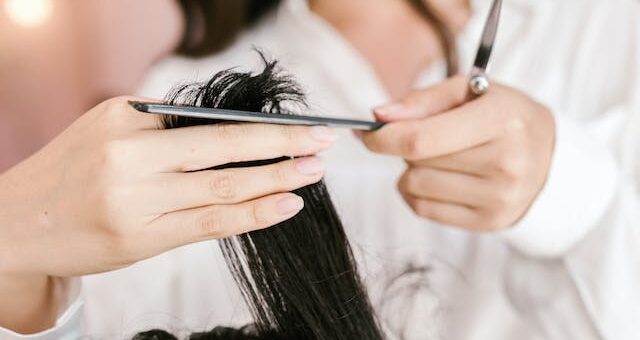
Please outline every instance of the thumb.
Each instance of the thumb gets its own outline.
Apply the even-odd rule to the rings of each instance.
[[[397,101],[374,109],[374,113],[377,120],[384,122],[390,122],[406,120],[423,118],[449,110],[464,104],[467,98],[468,87],[466,77],[462,75],[458,75],[448,79],[432,87],[425,89],[413,91],[403,98]]]

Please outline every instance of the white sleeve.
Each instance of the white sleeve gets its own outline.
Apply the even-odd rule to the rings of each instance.
[[[616,109],[610,117],[618,119],[624,114],[627,118],[617,131],[617,141],[627,145],[618,152],[606,152],[604,147],[592,141],[583,144],[589,148],[578,148],[579,142],[594,136],[570,122],[560,122],[558,149],[547,185],[527,216],[511,230],[505,232],[501,235],[514,250],[507,268],[506,280],[507,292],[516,308],[521,308],[550,339],[586,339],[637,340],[640,333],[640,185],[640,108]]]
[[[551,339],[582,339],[637,340],[640,335],[640,231],[640,24],[636,24],[636,31],[629,31],[629,53],[634,56],[627,69],[632,82],[625,100],[598,116],[579,123],[566,116],[557,118],[557,139],[555,153],[547,183],[528,213],[514,228],[500,234],[513,250],[505,276],[505,284],[509,297],[517,310],[525,314]]]
[[[56,324],[50,329],[34,334],[19,334],[10,330],[0,327],[0,339],[7,340],[71,340],[80,339],[82,335],[83,302],[80,293],[80,278],[72,279],[57,279],[55,283],[55,291],[56,297],[61,303]]]
[[[563,79],[573,88],[565,93],[574,104],[562,106],[560,110],[569,112],[555,112],[556,124],[556,144],[547,182],[528,212],[514,227],[502,234],[505,240],[517,250],[529,256],[541,258],[554,258],[561,257],[578,244],[602,223],[606,223],[604,219],[617,209],[616,205],[627,186],[640,187],[640,177],[632,172],[639,167],[640,121],[640,46],[640,3],[628,0],[620,0],[610,4],[598,2],[598,7],[587,11],[597,11],[600,15],[590,15],[594,20],[579,21],[581,30],[573,37],[580,49],[568,55],[572,64],[581,65],[566,74]],[[594,78],[583,76],[575,78],[576,74],[592,74]],[[592,108],[594,112],[583,115],[583,110]],[[612,25],[612,21],[619,20],[620,25]],[[611,95],[610,89],[615,89],[615,96]],[[580,55],[586,55],[585,60],[579,59]]]

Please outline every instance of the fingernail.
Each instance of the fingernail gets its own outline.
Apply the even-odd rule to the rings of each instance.
[[[316,126],[311,128],[311,133],[312,137],[318,141],[323,142],[332,142],[336,141],[337,137],[337,136],[334,130],[330,128],[323,126]]]
[[[374,112],[381,116],[389,117],[400,113],[406,109],[404,105],[399,103],[394,103],[382,106],[381,106],[374,109]]]
[[[296,167],[299,172],[304,175],[316,175],[324,171],[324,165],[322,160],[316,157],[307,157],[309,158],[304,158],[297,161]]]
[[[362,131],[358,130],[352,130],[353,135],[358,139],[362,140],[364,133]]]
[[[297,212],[301,210],[304,206],[304,202],[302,198],[298,196],[289,197],[279,200],[276,205],[276,208],[279,214],[284,215],[289,215]]]

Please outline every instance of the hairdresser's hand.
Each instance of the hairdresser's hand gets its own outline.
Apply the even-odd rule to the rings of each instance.
[[[158,130],[158,116],[136,112],[127,103],[128,98],[116,98],[101,104],[84,115],[38,153],[0,176],[0,307],[0,326],[23,332],[34,332],[50,326],[55,319],[56,304],[53,299],[51,276],[69,277],[117,269],[185,244],[224,237],[270,226],[295,216],[303,207],[303,200],[289,191],[317,182],[323,175],[322,161],[312,156],[260,167],[211,171],[192,172],[232,162],[312,155],[332,145],[336,135],[327,128],[292,127],[258,124],[240,124],[190,127],[170,130]]]
[[[407,160],[408,168],[399,181],[399,189],[404,198],[417,214],[444,224],[462,227],[474,231],[495,231],[511,227],[526,213],[545,183],[552,156],[555,134],[554,120],[551,113],[544,107],[518,91],[495,83],[487,94],[468,102],[466,78],[458,76],[426,90],[415,91],[394,105],[378,108],[375,112],[379,120],[391,122],[378,131],[363,135],[363,141],[371,151],[400,156]]]
[[[42,150],[0,177],[0,273],[35,273],[56,276],[73,276],[106,271],[123,267],[173,248],[194,242],[225,237],[271,226],[294,216],[303,208],[303,200],[289,191],[320,181],[323,174],[322,162],[317,157],[306,157],[261,167],[211,171],[191,172],[233,162],[291,156],[313,155],[331,146],[336,136],[327,128],[293,127],[259,124],[232,124],[190,127],[170,130],[158,130],[158,116],[136,112],[127,103],[127,98],[116,98],[101,104],[83,116]]]

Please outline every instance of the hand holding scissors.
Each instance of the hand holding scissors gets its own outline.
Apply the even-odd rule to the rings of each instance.
[[[377,131],[362,133],[362,141],[371,151],[403,157],[408,167],[397,183],[400,193],[417,215],[442,223],[475,231],[495,231],[510,227],[525,215],[543,187],[546,180],[554,147],[555,129],[552,113],[523,93],[495,82],[489,83],[486,73],[497,32],[501,1],[495,0],[484,31],[482,41],[470,76],[456,76],[428,89],[414,91],[399,101],[376,109],[376,117],[387,124]]]

